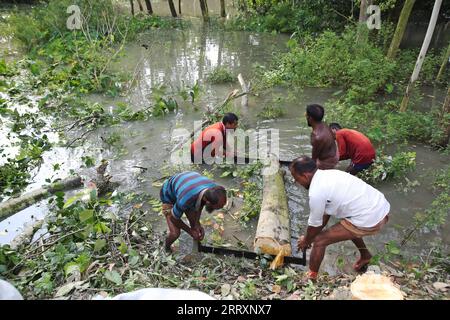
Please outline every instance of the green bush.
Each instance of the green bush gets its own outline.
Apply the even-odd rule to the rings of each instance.
[[[369,183],[376,183],[388,179],[393,178],[397,178],[403,176],[408,172],[414,169],[415,165],[416,153],[414,152],[398,152],[394,156],[390,156],[383,154],[378,154],[374,162],[368,170],[363,171],[359,174],[362,179]]]
[[[284,110],[280,107],[274,106],[265,106],[261,112],[259,114],[258,112],[258,117],[262,119],[276,119],[281,117],[285,114]]]
[[[294,4],[290,1],[283,1],[249,1],[247,4],[247,11],[240,11],[237,16],[227,23],[228,29],[264,32],[298,33],[317,32],[332,28],[336,30],[342,29],[346,21],[334,9],[341,5],[349,7],[349,3],[344,1],[341,4],[324,0],[308,1],[298,2]]]
[[[210,83],[214,84],[218,84],[234,82],[235,81],[235,77],[233,75],[231,71],[224,67],[216,67],[209,73],[207,78]]]

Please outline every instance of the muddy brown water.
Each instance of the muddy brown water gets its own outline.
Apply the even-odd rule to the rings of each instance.
[[[168,152],[171,148],[171,135],[175,128],[184,127],[191,131],[194,120],[200,120],[204,109],[219,104],[232,89],[239,88],[238,82],[224,85],[212,85],[206,80],[208,73],[217,66],[225,66],[235,74],[242,73],[247,81],[252,79],[256,65],[268,66],[275,53],[285,50],[286,36],[240,32],[221,32],[205,28],[195,23],[190,30],[156,30],[147,32],[126,47],[123,58],[112,67],[135,75],[136,83],[124,96],[114,98],[96,95],[89,97],[92,101],[101,103],[111,109],[116,107],[119,102],[124,102],[135,110],[147,107],[151,102],[152,88],[162,83],[175,89],[184,85],[191,86],[198,81],[202,90],[200,98],[193,104],[179,100],[180,112],[144,122],[123,123],[112,127],[98,129],[86,139],[84,147],[69,149],[57,147],[45,153],[43,166],[36,171],[34,181],[24,191],[36,190],[50,176],[54,178],[67,176],[71,169],[91,178],[96,170],[82,168],[81,156],[91,156],[98,160],[105,158],[110,161],[109,171],[120,184],[119,191],[128,192],[145,192],[158,198],[159,188],[151,183],[165,175],[164,166],[169,164]],[[276,88],[259,97],[251,96],[248,109],[242,109],[238,100],[234,101],[234,108],[241,114],[242,122],[246,127],[275,128],[280,131],[280,147],[282,158],[291,159],[302,154],[310,154],[311,148],[309,138],[310,131],[303,116],[306,104],[315,103],[326,104],[338,88],[304,88],[300,90],[288,88]],[[431,174],[448,164],[450,158],[421,145],[410,145],[405,148],[417,152],[417,169],[407,176],[412,180],[418,180],[420,184],[413,192],[405,193],[398,190],[398,183],[390,182],[377,186],[386,196],[392,207],[392,218],[388,226],[377,236],[369,237],[368,244],[375,251],[381,250],[386,242],[399,238],[401,229],[411,225],[415,213],[428,207],[434,198],[431,188]],[[0,244],[7,243],[33,219],[40,219],[46,215],[46,202],[44,201],[0,222]],[[308,215],[307,192],[289,181],[286,185],[292,219],[291,224],[292,236],[297,237],[304,231]],[[342,271],[349,272],[356,253],[352,243],[341,243],[329,247],[322,269],[332,274]],[[253,219],[245,229],[226,214],[224,241],[236,246],[236,237],[251,248],[257,221]],[[421,236],[421,241],[404,248],[407,254],[414,255],[428,247],[429,242],[438,239],[448,246],[450,226],[448,222],[442,229],[425,231]],[[266,105],[280,105],[286,114],[276,120],[261,120],[256,116]],[[156,230],[165,230],[164,219],[147,207]],[[118,146],[110,147],[101,140],[113,134],[119,135],[121,140]],[[219,182],[228,187],[239,188],[234,179],[218,178]],[[181,239],[182,246],[189,246],[189,238],[185,235]],[[62,169],[53,172],[54,163],[59,163]],[[135,166],[149,168],[145,172]],[[197,170],[211,169],[206,165]],[[239,200],[237,206],[232,211],[239,211]],[[341,163],[339,168],[345,168],[346,163]],[[293,237],[292,245],[297,241]]]

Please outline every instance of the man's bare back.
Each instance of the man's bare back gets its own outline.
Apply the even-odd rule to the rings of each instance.
[[[330,128],[324,123],[319,123],[313,130],[311,134],[312,153],[312,157],[316,162],[319,169],[332,169],[338,164],[339,158],[337,153],[337,149],[334,136]]]

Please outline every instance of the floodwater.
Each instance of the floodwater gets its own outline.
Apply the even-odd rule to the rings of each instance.
[[[202,91],[198,100],[193,103],[177,98],[180,108],[178,114],[171,114],[144,122],[131,122],[97,130],[87,137],[83,148],[68,149],[58,146],[44,155],[45,162],[36,173],[34,180],[25,191],[33,190],[42,185],[49,176],[62,178],[68,175],[71,169],[83,175],[88,180],[94,176],[95,169],[82,168],[81,156],[90,156],[97,160],[108,159],[110,163],[108,171],[120,184],[119,191],[128,192],[146,192],[157,198],[160,190],[152,182],[165,176],[169,167],[172,134],[174,129],[181,128],[192,130],[194,121],[201,120],[203,111],[221,103],[230,91],[241,88],[238,82],[224,85],[210,85],[206,79],[208,74],[217,66],[227,67],[236,75],[241,73],[248,82],[255,76],[255,66],[267,66],[275,54],[285,50],[286,36],[240,32],[221,32],[195,23],[190,30],[152,30],[140,36],[137,41],[127,46],[123,58],[112,67],[134,75],[135,83],[124,96],[114,98],[96,95],[89,97],[92,101],[101,103],[112,110],[120,103],[126,103],[135,111],[151,105],[153,89],[162,83],[175,91],[182,86],[191,87],[198,81]],[[243,108],[239,99],[233,102],[235,110],[241,115],[241,123],[246,128],[266,129],[270,128],[279,129],[281,158],[288,159],[311,152],[309,136],[310,131],[304,118],[305,106],[310,103],[318,103],[327,106],[327,102],[338,89],[305,88],[301,90],[286,88],[276,88],[258,97],[250,96],[248,108]],[[368,243],[374,252],[381,249],[386,242],[399,237],[401,229],[411,225],[415,213],[428,207],[433,199],[430,174],[447,165],[450,158],[420,145],[411,145],[406,148],[417,152],[417,169],[409,175],[410,180],[419,180],[420,186],[415,188],[415,192],[403,193],[394,182],[385,183],[377,187],[384,192],[392,207],[390,223],[380,234],[369,238]],[[292,244],[295,245],[296,239],[306,228],[308,213],[307,193],[289,180],[288,173],[286,186],[291,214]],[[43,218],[46,206],[44,201],[0,222],[0,244],[9,242],[31,219]],[[355,250],[350,243],[330,246],[322,269],[332,274],[344,269],[347,273],[355,258]],[[224,240],[234,245],[237,238],[251,248],[257,221],[253,219],[246,229],[226,214]],[[408,246],[405,250],[410,254],[415,254],[437,236],[448,246],[450,230],[448,223],[444,228],[424,234],[422,243]],[[281,106],[285,113],[283,117],[273,120],[260,120],[257,115],[266,105]],[[156,230],[166,230],[163,218],[149,208],[149,220],[154,221]],[[239,188],[234,179],[218,178],[219,182],[228,187]],[[102,142],[112,135],[120,136],[120,140],[114,147]],[[62,168],[55,173],[52,166],[58,162]],[[338,268],[336,260],[342,258],[345,263]],[[200,171],[212,168],[203,166],[196,169]],[[188,237],[184,235],[181,242],[188,242]],[[239,199],[237,205],[231,212],[239,210]],[[343,162],[339,168],[346,168]],[[147,168],[144,172],[140,167]]]

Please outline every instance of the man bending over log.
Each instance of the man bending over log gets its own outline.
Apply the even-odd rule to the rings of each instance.
[[[312,127],[313,130],[311,134],[312,158],[316,163],[319,168],[323,170],[328,169],[332,169],[337,165],[339,158],[336,145],[335,138],[331,130],[326,123],[322,122],[324,115],[324,108],[317,104],[312,104],[307,106],[306,114],[305,115],[307,120],[308,126]]]
[[[366,267],[370,261],[372,256],[366,246],[362,237],[378,233],[388,221],[390,205],[382,193],[355,176],[339,170],[322,170],[318,169],[315,161],[307,156],[303,156],[294,160],[290,166],[290,170],[295,180],[309,191],[309,200],[310,212],[306,234],[298,239],[298,250],[304,250],[312,245],[307,278],[315,282],[327,245],[347,240],[351,240],[359,250],[361,257],[353,266],[355,271],[360,271]],[[338,223],[324,230],[331,215],[341,220]]]
[[[226,130],[235,130],[238,126],[238,118],[236,114],[232,113],[226,113],[223,118],[222,122],[218,122],[208,127],[202,131],[200,135],[191,145],[191,159],[193,163],[200,164],[204,162],[205,158],[214,158],[216,155],[216,151],[223,147],[224,155],[226,155],[227,144],[226,141]],[[208,145],[210,147],[207,149]]]
[[[166,180],[163,185],[160,192],[160,198],[163,204],[162,211],[166,219],[168,226],[168,235],[165,242],[165,249],[170,252],[173,248],[170,246],[179,238],[181,229],[188,233],[193,239],[201,241],[204,237],[204,230],[200,223],[200,216],[204,206],[209,214],[217,209],[223,208],[227,201],[227,197],[225,188],[216,184],[216,183],[196,172],[187,171],[173,176]],[[181,219],[184,212],[189,221],[190,226],[186,225]]]
[[[370,167],[374,160],[376,155],[374,147],[368,137],[358,131],[350,129],[344,129],[337,123],[331,123],[330,128],[335,135],[339,153],[339,160],[352,159],[350,164],[345,171],[353,175],[354,175]]]

